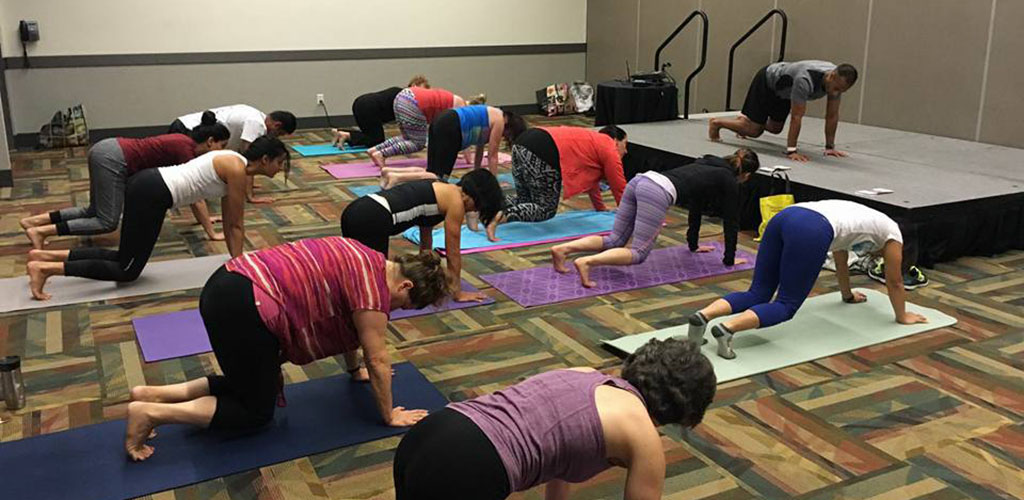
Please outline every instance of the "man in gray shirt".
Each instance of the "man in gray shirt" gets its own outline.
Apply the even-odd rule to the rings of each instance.
[[[758,71],[749,88],[740,116],[733,118],[712,118],[709,123],[709,138],[714,141],[719,141],[721,128],[735,131],[740,137],[759,137],[765,130],[776,135],[782,131],[787,116],[792,115],[788,134],[786,156],[795,161],[809,161],[808,157],[798,152],[797,145],[807,101],[828,97],[825,129],[826,141],[825,156],[845,157],[846,153],[835,149],[835,133],[838,125],[840,96],[853,86],[858,77],[857,70],[850,64],[837,65],[824,61],[809,60],[788,63],[784,62],[774,63]]]

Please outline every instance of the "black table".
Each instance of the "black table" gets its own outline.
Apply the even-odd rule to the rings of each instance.
[[[615,125],[632,123],[673,120],[678,118],[678,89],[673,83],[639,86],[623,81],[611,81],[598,84],[596,96],[596,125],[616,124]]]

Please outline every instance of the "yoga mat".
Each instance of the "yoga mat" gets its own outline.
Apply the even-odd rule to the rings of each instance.
[[[610,232],[614,221],[615,212],[573,211],[558,214],[550,220],[533,223],[516,222],[500,225],[497,232],[499,242],[489,242],[483,229],[477,232],[470,231],[464,224],[461,234],[461,253],[465,254],[522,247],[575,239],[583,236]],[[402,233],[405,238],[415,243],[419,244],[419,228],[413,227]],[[433,231],[433,241],[441,243],[438,250],[444,253],[444,228],[438,228]]]
[[[152,362],[210,352],[212,348],[198,309],[192,309],[134,319],[132,323],[145,361]],[[449,300],[440,307],[431,306],[421,309],[400,309],[392,312],[390,319],[395,320],[432,314],[451,310],[464,309],[495,303],[493,298],[488,297],[482,302],[457,302]],[[463,279],[462,290],[475,292],[479,290]]]
[[[363,196],[374,193],[379,192],[381,188],[378,183],[373,185],[349,186],[348,189],[357,196]],[[502,186],[502,188],[514,188],[514,177],[510,174],[502,173],[497,176],[497,179]],[[460,180],[454,177],[449,177],[448,182],[454,184]]]
[[[754,263],[754,256],[744,251],[737,251],[736,259],[746,259],[746,263],[730,267],[722,265],[723,245],[719,242],[714,242],[715,251],[707,253],[691,253],[686,245],[652,251],[645,263],[629,266],[602,266],[591,269],[591,277],[598,285],[592,289],[583,287],[571,260],[566,262],[571,272],[563,274],[556,272],[550,264],[534,268],[479,276],[485,281],[519,304],[525,307],[555,303],[570,300],[702,278],[751,269]]]
[[[958,320],[937,310],[906,303],[907,310],[925,316],[929,322],[924,324],[902,325],[895,322],[891,305],[886,294],[871,289],[858,289],[869,298],[865,304],[844,304],[838,292],[812,297],[807,300],[792,320],[769,328],[741,332],[734,337],[733,348],[737,355],[737,359],[727,360],[716,355],[717,343],[711,334],[711,327],[727,318],[712,321],[705,333],[708,343],[701,349],[712,363],[719,383],[727,382],[917,334],[954,325]],[[649,333],[628,336],[603,343],[621,353],[630,354],[653,338],[687,337],[688,327],[684,318],[680,318],[681,325]]]
[[[286,386],[287,407],[276,409],[275,419],[268,427],[245,434],[221,434],[182,425],[161,426],[152,442],[156,454],[142,463],[133,463],[126,458],[123,445],[125,421],[119,420],[81,427],[67,431],[3,443],[0,447],[0,469],[3,473],[2,495],[10,499],[62,499],[69,498],[114,499],[132,498],[196,483],[339,448],[400,434],[407,429],[388,427],[381,422],[368,384],[350,382],[346,374]],[[410,363],[396,364],[393,386],[395,405],[413,409],[439,410],[447,403],[445,397]]]
[[[330,155],[349,154],[362,153],[366,152],[369,148],[363,147],[354,147],[341,149],[331,144],[319,144],[317,145],[295,145],[291,146],[294,150],[304,157],[328,156]]]
[[[353,162],[351,163],[321,165],[321,168],[337,179],[344,179],[374,177],[380,177],[380,170],[373,162]],[[403,158],[401,159],[391,159],[386,162],[389,167],[403,167],[426,166],[426,158]],[[464,169],[472,167],[472,164],[464,162],[461,156],[454,165],[454,169]],[[504,163],[511,161],[511,157],[504,153],[499,153],[499,162]]]
[[[402,309],[391,312],[390,321],[438,313],[453,310],[457,310],[471,308],[479,306],[492,304],[496,301],[491,297],[487,297],[483,302],[456,302],[452,299],[445,302],[439,307],[431,306],[421,309]],[[462,291],[477,292],[480,291],[465,280],[462,280]]]
[[[82,278],[57,276],[49,279],[44,290],[53,296],[49,301],[32,300],[27,276],[12,278],[0,279],[0,290],[7,292],[0,295],[0,313],[24,310],[37,309],[122,298],[202,287],[210,276],[231,257],[225,254],[149,263],[136,281],[125,283],[99,281]]]
[[[198,309],[181,311],[133,319],[132,323],[145,361],[152,362],[204,353],[212,350],[207,333]]]

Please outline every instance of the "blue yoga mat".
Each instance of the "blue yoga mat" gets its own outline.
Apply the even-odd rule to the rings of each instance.
[[[364,196],[368,194],[376,193],[381,190],[379,184],[375,184],[371,185],[351,186],[348,187],[351,192],[357,196]],[[497,176],[497,179],[502,186],[503,187],[514,188],[514,179],[511,174],[503,173]],[[451,176],[448,181],[450,183],[457,183],[459,179]]]
[[[305,157],[325,156],[343,154],[361,153],[366,152],[369,148],[361,147],[357,147],[340,149],[333,145],[329,144],[320,144],[318,145],[296,145],[290,146],[296,151]]]
[[[337,376],[285,386],[288,407],[277,409],[274,421],[266,428],[242,434],[221,434],[181,425],[169,425],[158,428],[159,435],[151,441],[156,453],[144,462],[134,463],[127,459],[123,445],[125,421],[117,420],[22,440],[0,443],[0,470],[4,471],[0,490],[6,499],[62,499],[67,498],[112,499],[132,498],[200,482],[297,458],[403,433],[406,429],[388,427],[381,422],[368,384],[350,382],[347,376]],[[438,410],[448,403],[443,395],[409,363],[394,364],[394,403],[410,409]]]
[[[607,232],[611,231],[615,216],[614,212],[574,211],[558,214],[550,220],[534,223],[514,222],[499,226],[496,235],[501,241],[490,242],[482,228],[479,232],[471,232],[464,224],[461,234],[461,253],[471,253],[520,247],[574,239],[582,236]],[[439,250],[444,250],[444,228],[438,228],[433,231],[433,239]],[[405,238],[415,243],[419,244],[419,227],[413,227],[402,233]]]

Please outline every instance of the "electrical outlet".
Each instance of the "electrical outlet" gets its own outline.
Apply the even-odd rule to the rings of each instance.
[[[324,94],[320,93],[316,93],[316,101],[317,105],[321,105],[325,103]]]

